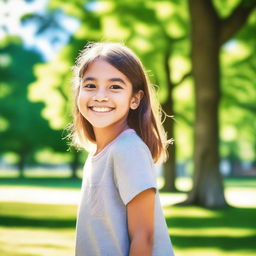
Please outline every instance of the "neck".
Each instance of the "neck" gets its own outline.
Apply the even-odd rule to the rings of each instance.
[[[95,134],[97,149],[95,153],[96,154],[97,154],[108,144],[113,140],[123,131],[129,128],[129,127],[126,123],[121,125],[113,127],[112,126],[103,128],[93,128]]]

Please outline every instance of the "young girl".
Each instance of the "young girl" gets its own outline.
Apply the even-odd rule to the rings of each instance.
[[[90,151],[84,167],[84,172],[82,188],[82,196],[78,213],[76,233],[76,256],[171,256],[173,252],[167,226],[162,211],[156,181],[154,163],[166,159],[166,149],[168,142],[161,123],[160,106],[156,99],[153,87],[149,83],[147,76],[140,61],[130,49],[118,43],[94,43],[88,45],[81,53],[74,68],[75,78],[74,86],[75,104],[73,128],[72,135],[73,141]],[[94,145],[93,151],[89,148]]]

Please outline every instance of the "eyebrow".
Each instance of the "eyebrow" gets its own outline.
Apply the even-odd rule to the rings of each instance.
[[[119,78],[111,78],[107,81],[112,82],[119,82],[125,85],[126,87],[126,84],[123,79]],[[97,79],[93,77],[87,77],[82,80],[84,81],[96,81]]]

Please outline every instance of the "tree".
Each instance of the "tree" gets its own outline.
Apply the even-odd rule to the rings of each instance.
[[[226,18],[221,18],[218,13],[211,0],[189,0],[189,11],[191,19],[192,64],[193,68],[193,75],[195,83],[196,107],[195,142],[194,156],[195,168],[193,189],[190,193],[186,203],[198,204],[207,207],[221,207],[226,205],[221,176],[219,170],[219,153],[218,149],[219,139],[219,118],[218,114],[219,103],[221,95],[220,90],[220,66],[219,57],[221,46],[230,39],[242,28],[250,14],[256,5],[256,1],[241,1]]]
[[[69,122],[71,122],[72,102],[72,72],[71,67],[75,64],[75,59],[78,53],[88,41],[95,41],[99,39],[98,33],[100,29],[99,16],[90,11],[90,3],[84,3],[82,0],[80,3],[68,2],[63,3],[62,1],[55,0],[50,2],[47,8],[43,14],[36,13],[24,15],[22,19],[23,24],[34,23],[37,27],[37,36],[50,35],[50,40],[54,43],[59,40],[59,35],[62,33],[69,33],[60,21],[59,17],[65,18],[66,14],[79,20],[82,25],[79,31],[73,35],[69,35],[68,43],[60,52],[57,58],[47,63],[39,64],[35,66],[35,75],[37,79],[29,85],[29,99],[34,102],[43,102],[45,106],[43,113],[44,118],[49,121],[50,127],[57,132],[59,130],[65,130]],[[71,158],[70,167],[72,171],[72,177],[77,177],[76,172],[80,164],[80,152],[71,147],[70,150]],[[86,31],[89,26],[90,32]],[[48,97],[49,94],[53,97]],[[63,132],[63,139],[65,136]]]
[[[42,103],[31,103],[28,99],[28,86],[35,78],[33,72],[33,65],[42,61],[39,54],[31,50],[24,49],[20,39],[16,38],[6,37],[1,43],[2,47],[0,51],[0,58],[3,60],[0,72],[1,82],[1,98],[0,96],[1,110],[0,117],[7,121],[7,127],[0,133],[0,149],[1,153],[9,152],[13,152],[17,154],[19,158],[17,165],[20,171],[20,177],[24,177],[24,172],[25,164],[29,156],[38,149],[44,147],[51,146],[53,143],[50,137],[53,136],[57,139],[61,131],[52,132],[49,126],[48,122],[42,118],[41,113],[44,106]],[[62,144],[62,151],[65,150]]]

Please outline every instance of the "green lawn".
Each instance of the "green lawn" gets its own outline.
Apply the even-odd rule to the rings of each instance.
[[[237,198],[236,207],[232,207],[220,210],[210,210],[193,206],[185,207],[181,207],[165,204],[164,211],[175,251],[177,256],[222,256],[226,255],[235,256],[247,256],[256,254],[256,224],[255,220],[256,212],[256,205],[244,206],[243,199],[236,196],[242,191],[246,201],[253,201],[256,190],[256,178],[244,178],[242,179],[229,179],[225,180],[227,195],[227,199],[232,198],[232,202]],[[73,251],[74,245],[75,232],[76,204],[48,204],[17,202],[7,202],[0,202],[0,255],[7,256],[57,256],[74,255]],[[60,178],[30,178],[19,181],[11,177],[7,178],[0,177],[0,183],[1,193],[7,188],[19,189],[34,188],[71,190],[78,190],[81,182],[70,179]],[[185,197],[185,193],[162,193],[160,197],[174,201],[181,196]],[[184,183],[185,190],[190,186],[188,180],[178,180],[180,184]]]
[[[37,256],[41,255],[58,256],[73,255],[75,218],[76,209],[75,205],[59,205],[45,204],[17,203],[1,202],[0,207],[0,255],[7,256]]]

